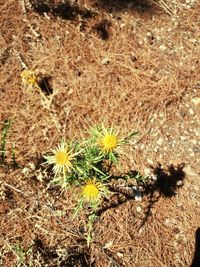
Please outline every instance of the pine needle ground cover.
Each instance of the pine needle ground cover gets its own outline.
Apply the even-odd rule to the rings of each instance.
[[[199,63],[200,39],[200,6],[198,1],[172,1],[168,0],[136,1],[99,0],[93,1],[40,1],[32,0],[8,1],[0,0],[0,23],[1,27],[0,44],[0,141],[0,265],[5,267],[24,266],[122,266],[131,267],[198,266],[199,250],[200,156],[200,68]]]

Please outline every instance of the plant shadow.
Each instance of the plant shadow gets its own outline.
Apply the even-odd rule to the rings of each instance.
[[[145,186],[144,190],[144,194],[147,196],[148,200],[148,204],[143,221],[142,222],[141,227],[145,224],[148,218],[152,213],[152,209],[154,205],[160,198],[161,197],[167,198],[171,198],[177,194],[177,189],[183,186],[184,184],[183,182],[185,178],[185,174],[183,170],[185,164],[181,164],[177,165],[176,168],[173,164],[167,167],[167,169],[163,169],[160,163],[154,169],[152,166],[154,180],[150,180],[148,184]]]
[[[76,266],[80,266],[84,267],[93,266],[90,262],[89,252],[86,248],[81,250],[79,247],[73,246],[72,248],[68,247],[66,248],[65,257],[61,257],[57,252],[56,250],[56,246],[51,248],[46,247],[43,242],[38,236],[34,241],[33,248],[34,255],[36,255],[39,253],[40,256],[43,261],[44,262],[51,265],[53,261],[59,263],[59,265],[54,265],[52,266],[72,267]]]
[[[52,77],[50,76],[43,76],[43,78],[42,76],[40,80],[39,78],[38,85],[40,89],[44,95],[48,96],[52,94],[53,94],[53,87],[51,85]]]
[[[46,13],[53,15],[55,17],[59,17],[64,20],[74,20],[79,17],[82,19],[89,19],[95,16],[100,12],[103,11],[110,13],[115,12],[131,11],[135,11],[139,13],[151,13],[149,14],[155,13],[158,8],[152,1],[148,0],[98,0],[89,2],[89,6],[85,5],[84,0],[82,3],[75,1],[66,0],[55,3],[51,0],[48,1],[30,0],[32,10],[40,15],[44,15]],[[94,10],[98,10],[98,12]]]
[[[123,0],[125,1],[117,0],[99,0],[98,3],[100,7],[108,12],[119,11],[128,11],[128,10],[132,11],[136,11],[139,13],[150,13],[154,12],[157,7],[151,2],[153,1],[145,0]]]
[[[37,14],[43,15],[46,13],[53,15],[55,17],[59,17],[64,20],[75,20],[79,15],[82,19],[86,18],[85,19],[91,18],[93,15],[92,11],[86,8],[83,8],[79,6],[79,5],[75,3],[71,3],[71,1],[63,1],[56,4],[53,3],[53,1],[43,1],[33,0],[29,2],[31,2],[31,6],[34,12],[39,13]]]
[[[197,229],[195,235],[195,250],[193,259],[192,263],[190,267],[199,267],[200,265],[200,227],[198,228]]]
[[[136,179],[137,186],[126,186],[119,188],[114,187],[109,185],[109,190],[114,193],[115,199],[110,201],[108,200],[103,201],[105,204],[97,210],[97,215],[101,215],[104,212],[109,209],[115,208],[128,201],[132,199],[135,199],[138,193],[142,195],[147,197],[148,203],[143,220],[142,221],[141,228],[145,224],[148,218],[152,213],[152,209],[155,203],[162,197],[167,198],[171,198],[177,194],[177,190],[185,184],[183,183],[185,176],[183,169],[185,164],[181,164],[177,166],[171,165],[167,167],[167,169],[162,168],[159,163],[156,167],[152,167],[152,171],[154,179],[150,178],[151,179],[142,179],[142,177],[138,172],[134,171],[130,171],[130,172],[120,176],[114,176],[111,178],[117,180],[119,179],[129,177],[134,180],[134,177],[139,177]]]

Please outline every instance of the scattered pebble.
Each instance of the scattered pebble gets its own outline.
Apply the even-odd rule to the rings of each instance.
[[[110,59],[107,57],[106,57],[102,60],[101,64],[102,62],[102,65],[108,65],[110,63]]]
[[[159,48],[160,50],[164,51],[168,48],[166,46],[162,45],[160,45]]]
[[[123,258],[124,255],[122,254],[124,253],[118,252],[116,253],[119,258]]]
[[[179,187],[183,186],[183,182],[184,181],[180,180],[178,181],[177,181],[176,185]]]
[[[142,211],[142,208],[139,206],[136,207],[136,212],[139,213]]]
[[[151,159],[147,159],[147,162],[151,165],[155,164],[154,163]]]
[[[200,103],[200,97],[198,98],[193,98],[192,101],[197,107]]]
[[[112,247],[113,245],[113,241],[112,240],[108,242],[104,245],[105,250],[106,249],[108,249]]]
[[[161,138],[160,137],[157,141],[158,146],[159,145],[162,145],[163,143],[163,139]]]
[[[168,225],[170,224],[170,220],[168,218],[165,220],[165,224]]]
[[[195,113],[193,109],[190,109],[189,111],[190,115],[194,115]]]

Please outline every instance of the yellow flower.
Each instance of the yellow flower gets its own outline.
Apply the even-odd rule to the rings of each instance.
[[[34,72],[30,70],[26,70],[28,69],[24,70],[21,73],[22,82],[27,86],[37,86],[37,78]]]
[[[52,156],[46,156],[45,159],[46,159],[48,164],[54,164],[53,171],[57,174],[62,172],[63,173],[67,172],[65,171],[70,171],[72,167],[72,161],[75,155],[75,154],[72,153],[72,150],[68,150],[67,144],[65,142],[61,142],[55,150],[52,150],[53,154]]]
[[[107,153],[114,152],[118,151],[119,153],[119,147],[121,143],[121,141],[118,136],[118,132],[112,129],[107,129],[103,127],[102,126],[102,131],[98,132],[97,143],[100,148],[103,152],[107,154]]]
[[[102,193],[103,189],[105,192],[105,189],[103,185],[99,182],[98,183],[94,177],[93,179],[89,179],[85,185],[84,186],[82,192],[83,198],[87,201],[93,203],[98,202],[100,200]]]
[[[113,151],[117,147],[118,143],[118,137],[114,134],[105,134],[105,136],[101,138],[100,137],[99,144],[104,152],[108,153]]]

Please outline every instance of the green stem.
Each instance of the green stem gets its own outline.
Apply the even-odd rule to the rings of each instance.
[[[11,120],[6,120],[4,123],[2,133],[1,148],[1,155],[2,163],[4,163],[5,159],[5,148],[6,144],[7,136],[8,131],[12,124]]]

